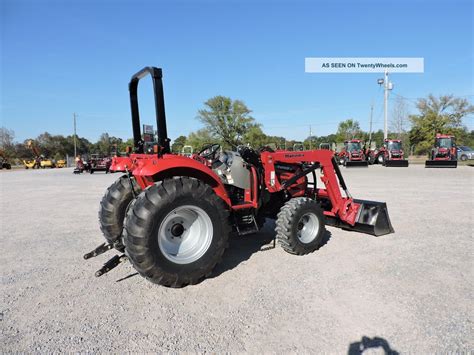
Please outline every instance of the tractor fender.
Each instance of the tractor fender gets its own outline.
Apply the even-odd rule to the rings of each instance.
[[[115,172],[124,172],[127,170],[133,170],[133,162],[131,158],[127,157],[113,157],[110,166],[110,171]]]
[[[167,154],[162,157],[144,160],[142,164],[138,163],[139,164],[133,172],[133,175],[136,176],[138,182],[140,183],[140,177],[146,177],[148,181],[152,181],[154,182],[163,180],[167,178],[171,178],[179,176],[185,176],[198,179],[211,186],[217,195],[227,203],[230,208],[231,202],[224,185],[221,180],[210,168],[195,160],[187,157]]]

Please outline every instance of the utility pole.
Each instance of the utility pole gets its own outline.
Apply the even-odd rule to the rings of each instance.
[[[371,105],[370,119],[369,124],[369,142],[373,141],[372,140],[372,129],[373,113],[373,102]]]
[[[312,150],[312,133],[311,124],[309,127],[309,142],[310,150]]]
[[[77,156],[77,152],[76,135],[76,113],[73,113],[74,130],[74,138],[73,136],[74,143],[74,158],[75,160]]]
[[[388,138],[388,96],[389,90],[393,90],[393,83],[389,81],[388,71],[386,70],[385,72],[384,79],[379,79],[378,82],[380,84],[384,84],[384,140]]]

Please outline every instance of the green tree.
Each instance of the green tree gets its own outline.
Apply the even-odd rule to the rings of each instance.
[[[15,149],[14,139],[15,135],[14,131],[9,129],[5,127],[1,127],[0,130],[0,149],[4,151],[4,153],[7,157],[11,157],[14,153]]]
[[[172,145],[171,148],[172,152],[177,153],[181,152],[181,150],[186,143],[186,136],[181,135],[174,140]]]
[[[255,123],[254,118],[250,116],[251,110],[240,100],[232,100],[231,98],[222,96],[216,96],[204,102],[207,108],[199,110],[197,118],[202,122],[211,135],[218,137],[224,142],[234,148],[242,143],[242,139],[247,130]]]
[[[245,144],[249,144],[252,148],[257,149],[263,146],[269,142],[267,142],[268,138],[266,134],[261,129],[260,125],[255,124],[249,127],[243,137],[243,143]]]
[[[95,145],[95,153],[99,153],[105,155],[109,155],[111,152],[113,143],[111,138],[108,133],[102,133],[99,139]]]
[[[205,144],[216,143],[221,143],[221,141],[209,132],[206,128],[202,128],[195,132],[190,133],[186,141],[187,144],[192,146],[194,150],[195,151],[199,151]]]
[[[412,126],[409,133],[409,137],[411,144],[415,145],[415,154],[426,154],[430,149],[433,143],[434,138],[437,133],[452,134],[460,138],[459,142],[468,135],[466,128],[462,126],[462,119],[474,112],[474,106],[469,103],[466,99],[457,98],[452,95],[445,95],[438,98],[430,94],[427,99],[419,99],[417,103],[418,114],[409,116]]]
[[[337,133],[336,132],[338,142],[342,142],[343,141],[352,139],[357,138],[358,135],[360,135],[361,131],[359,122],[352,119],[348,119],[339,123]]]

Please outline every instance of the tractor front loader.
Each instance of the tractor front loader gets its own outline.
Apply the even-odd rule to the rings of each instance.
[[[455,137],[450,135],[436,134],[434,146],[430,153],[430,160],[425,161],[425,168],[457,168],[457,153],[455,141]]]
[[[101,202],[99,220],[106,242],[83,256],[87,260],[114,248],[123,254],[113,256],[95,275],[101,276],[128,259],[138,273],[153,283],[173,287],[181,287],[199,282],[211,273],[224,254],[231,235],[242,236],[258,232],[266,218],[276,219],[275,240],[288,253],[299,255],[313,253],[323,243],[326,225],[377,236],[394,233],[385,203],[354,199],[349,192],[332,151],[327,150],[293,151],[264,149],[258,150],[248,147],[240,147],[235,151],[224,150],[218,143],[208,145],[190,158],[172,154],[167,134],[161,68],[146,67],[133,76],[129,84],[134,142],[134,151],[130,156],[133,166],[108,189]],[[152,76],[158,132],[158,140],[153,153],[143,157],[143,142],[141,137],[137,93],[138,81],[148,75]]]

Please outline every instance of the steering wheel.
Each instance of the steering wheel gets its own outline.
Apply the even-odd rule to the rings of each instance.
[[[197,154],[201,157],[207,159],[214,159],[216,154],[219,150],[221,148],[220,144],[216,143],[212,143],[214,144],[209,144],[204,146],[200,152]]]

